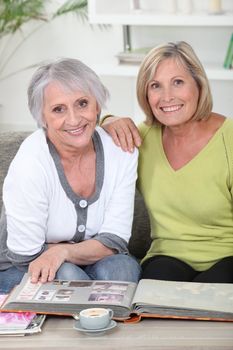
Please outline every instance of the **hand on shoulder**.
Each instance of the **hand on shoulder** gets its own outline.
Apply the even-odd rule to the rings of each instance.
[[[135,147],[139,147],[141,144],[141,138],[138,130],[137,127],[131,118],[127,117],[120,117],[110,116],[106,118],[105,118],[103,122],[101,123],[101,127],[108,133],[109,133],[113,140],[116,145],[122,148],[122,150],[127,151],[132,153],[133,152]]]

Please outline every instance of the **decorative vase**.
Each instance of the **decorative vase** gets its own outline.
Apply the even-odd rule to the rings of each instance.
[[[183,14],[187,15],[192,13],[193,9],[193,4],[192,0],[182,0],[180,3],[180,12]]]
[[[218,14],[222,13],[222,4],[221,0],[209,0],[209,13],[214,14]]]

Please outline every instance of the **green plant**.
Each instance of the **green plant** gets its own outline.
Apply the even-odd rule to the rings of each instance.
[[[87,0],[70,0],[64,1],[64,3],[56,8],[50,13],[48,12],[47,7],[51,1],[43,0],[1,0],[0,5],[0,43],[2,48],[0,55],[0,79],[5,79],[10,76],[17,73],[17,71],[11,73],[5,76],[2,76],[7,65],[13,56],[22,45],[27,40],[42,26],[58,17],[62,16],[69,13],[73,13],[86,20],[87,18]],[[31,21],[39,22],[37,26],[30,30],[25,30],[25,24]],[[15,37],[19,32],[20,37],[15,46],[9,50],[9,47],[13,37]]]

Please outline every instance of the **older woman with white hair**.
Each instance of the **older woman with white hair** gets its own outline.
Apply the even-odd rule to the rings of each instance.
[[[96,74],[83,63],[75,59],[60,59],[39,67],[33,76],[28,89],[29,108],[40,128],[24,140],[11,164],[3,186],[4,215],[1,216],[7,225],[1,225],[0,238],[0,293],[6,293],[19,282],[26,271],[30,273],[32,283],[51,281],[55,278],[79,280],[95,279],[104,280],[121,280],[137,282],[140,276],[140,267],[136,260],[128,254],[127,246],[131,233],[133,214],[138,152],[132,154],[124,152],[115,145],[105,131],[97,126],[99,115],[108,97],[108,92]]]

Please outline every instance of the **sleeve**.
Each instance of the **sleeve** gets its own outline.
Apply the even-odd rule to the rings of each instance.
[[[98,234],[93,238],[98,240],[108,247],[120,253],[128,254],[127,245],[131,235],[133,216],[134,207],[135,185],[137,177],[138,150],[135,149],[133,154],[128,153],[124,153],[124,157],[121,157],[115,164],[112,175],[112,181],[115,181],[114,185],[114,189],[105,211],[104,221]]]
[[[45,170],[40,163],[33,159],[22,159],[22,157],[13,161],[10,167],[3,186],[3,199],[6,213],[7,227],[7,246],[8,250],[7,255],[9,260],[15,265],[24,265],[35,259],[39,255],[46,249],[46,238],[48,211],[48,186],[46,186],[46,179]]]
[[[229,156],[230,162],[230,182],[231,188],[232,204],[233,202],[233,136],[231,132],[231,139],[230,137],[231,143],[231,151]]]
[[[233,200],[233,121],[228,119],[228,127],[223,137],[225,151],[225,155],[226,155],[229,168],[229,188],[232,198],[232,202]]]
[[[102,244],[118,253],[124,254],[128,254],[127,242],[125,240],[114,234],[105,232],[107,233],[100,233],[96,235],[93,239],[100,241]]]

